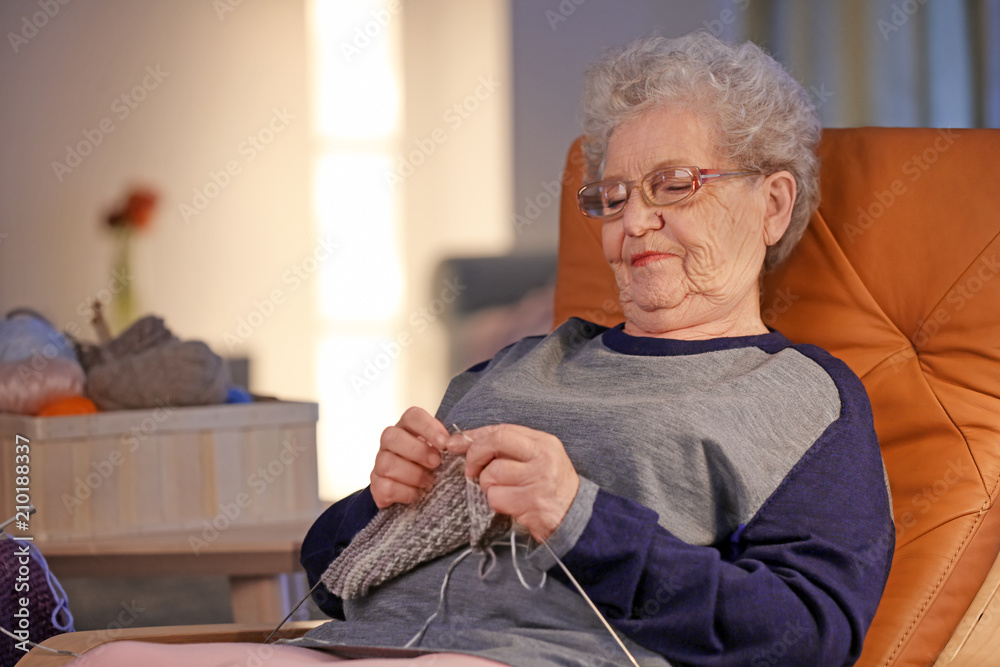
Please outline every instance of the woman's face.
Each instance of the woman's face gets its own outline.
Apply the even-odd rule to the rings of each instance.
[[[764,219],[769,205],[761,187],[763,175],[709,181],[689,199],[669,207],[648,206],[638,187],[631,190],[625,211],[602,225],[603,250],[616,276],[628,332],[638,335],[675,335],[679,337],[708,337],[766,332],[759,315],[758,282],[766,248]],[[713,134],[706,118],[680,105],[653,110],[618,127],[610,137],[603,180],[637,181],[654,169],[667,166],[688,166],[725,171],[741,171],[735,164],[723,163],[715,156]],[[741,331],[749,317],[755,331]]]

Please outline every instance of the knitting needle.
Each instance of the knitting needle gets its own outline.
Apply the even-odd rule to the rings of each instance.
[[[316,583],[285,617],[264,641],[263,643],[267,644],[271,639],[284,625],[295,612],[311,595],[322,582],[322,580],[318,580]]]
[[[17,514],[0,524],[0,532],[5,532],[6,527],[11,524],[17,520]],[[27,512],[28,515],[35,514],[37,510],[33,504],[29,504]],[[0,536],[1,537],[5,537],[6,535]]]
[[[455,434],[461,435],[464,439],[471,443],[474,443],[474,440],[469,436],[456,424],[452,422],[452,426],[454,430]]]
[[[565,565],[548,544],[546,540],[540,540],[541,544],[545,547],[578,591],[630,661],[634,667],[640,667],[636,660],[624,644],[618,635],[576,579]],[[462,435],[470,444],[474,442],[472,438],[462,431],[460,427],[453,423],[452,426],[457,434]],[[519,571],[517,576],[521,577]]]

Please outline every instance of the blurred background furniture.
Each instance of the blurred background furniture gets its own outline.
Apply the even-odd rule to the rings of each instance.
[[[89,578],[218,575],[228,578],[235,622],[278,622],[304,594],[304,578],[290,576],[301,571],[298,560],[302,537],[322,508],[317,489],[316,440],[317,404],[268,400],[260,403],[107,412],[90,415],[44,418],[0,414],[0,455],[13,462],[15,435],[30,446],[30,498],[37,508],[27,530],[58,578]],[[5,510],[14,497],[12,476],[0,480]],[[138,617],[134,624],[148,624]]]
[[[191,532],[175,531],[125,537],[39,543],[50,569],[61,578],[153,577],[217,575],[228,578],[233,619],[237,623],[278,623],[307,591],[304,579],[291,576],[302,571],[299,561],[302,540],[312,521],[294,520],[282,523],[235,526],[221,532],[218,538],[196,552],[191,545]],[[136,625],[148,625],[140,618],[136,618]]]
[[[1000,482],[1000,286],[996,253],[1000,248],[1000,218],[995,211],[1000,183],[981,173],[1000,150],[1000,132],[986,130],[882,129],[825,130],[821,147],[823,200],[803,240],[786,265],[767,279],[762,304],[763,320],[793,340],[818,344],[845,360],[862,379],[870,395],[892,492],[897,529],[896,555],[883,600],[871,628],[859,666],[988,665],[995,660],[1000,578],[1000,514],[994,508]],[[614,281],[601,252],[600,223],[581,218],[574,200],[581,177],[579,144],[571,150],[563,185],[555,324],[575,315],[609,326],[621,321]],[[95,640],[89,633],[77,633],[82,643]],[[21,664],[33,667],[37,649]],[[73,641],[65,634],[46,643]],[[181,632],[169,641],[187,641]]]
[[[503,256],[483,257],[458,257],[445,260],[437,272],[435,284],[453,284],[461,287],[444,316],[449,336],[449,375],[453,376],[473,365],[491,357],[501,348],[526,336],[546,333],[552,325],[554,286],[557,268],[557,257],[553,254],[515,254]]]

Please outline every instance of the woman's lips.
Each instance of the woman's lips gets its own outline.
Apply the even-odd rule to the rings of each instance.
[[[668,253],[651,251],[634,254],[630,258],[630,262],[633,267],[641,267],[654,262],[671,257],[675,255]]]

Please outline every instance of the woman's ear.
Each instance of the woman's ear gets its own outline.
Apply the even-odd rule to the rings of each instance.
[[[797,188],[795,180],[791,173],[784,171],[780,171],[766,177],[763,184],[762,191],[765,201],[765,210],[763,230],[765,245],[771,246],[778,242],[788,227],[796,195]]]

